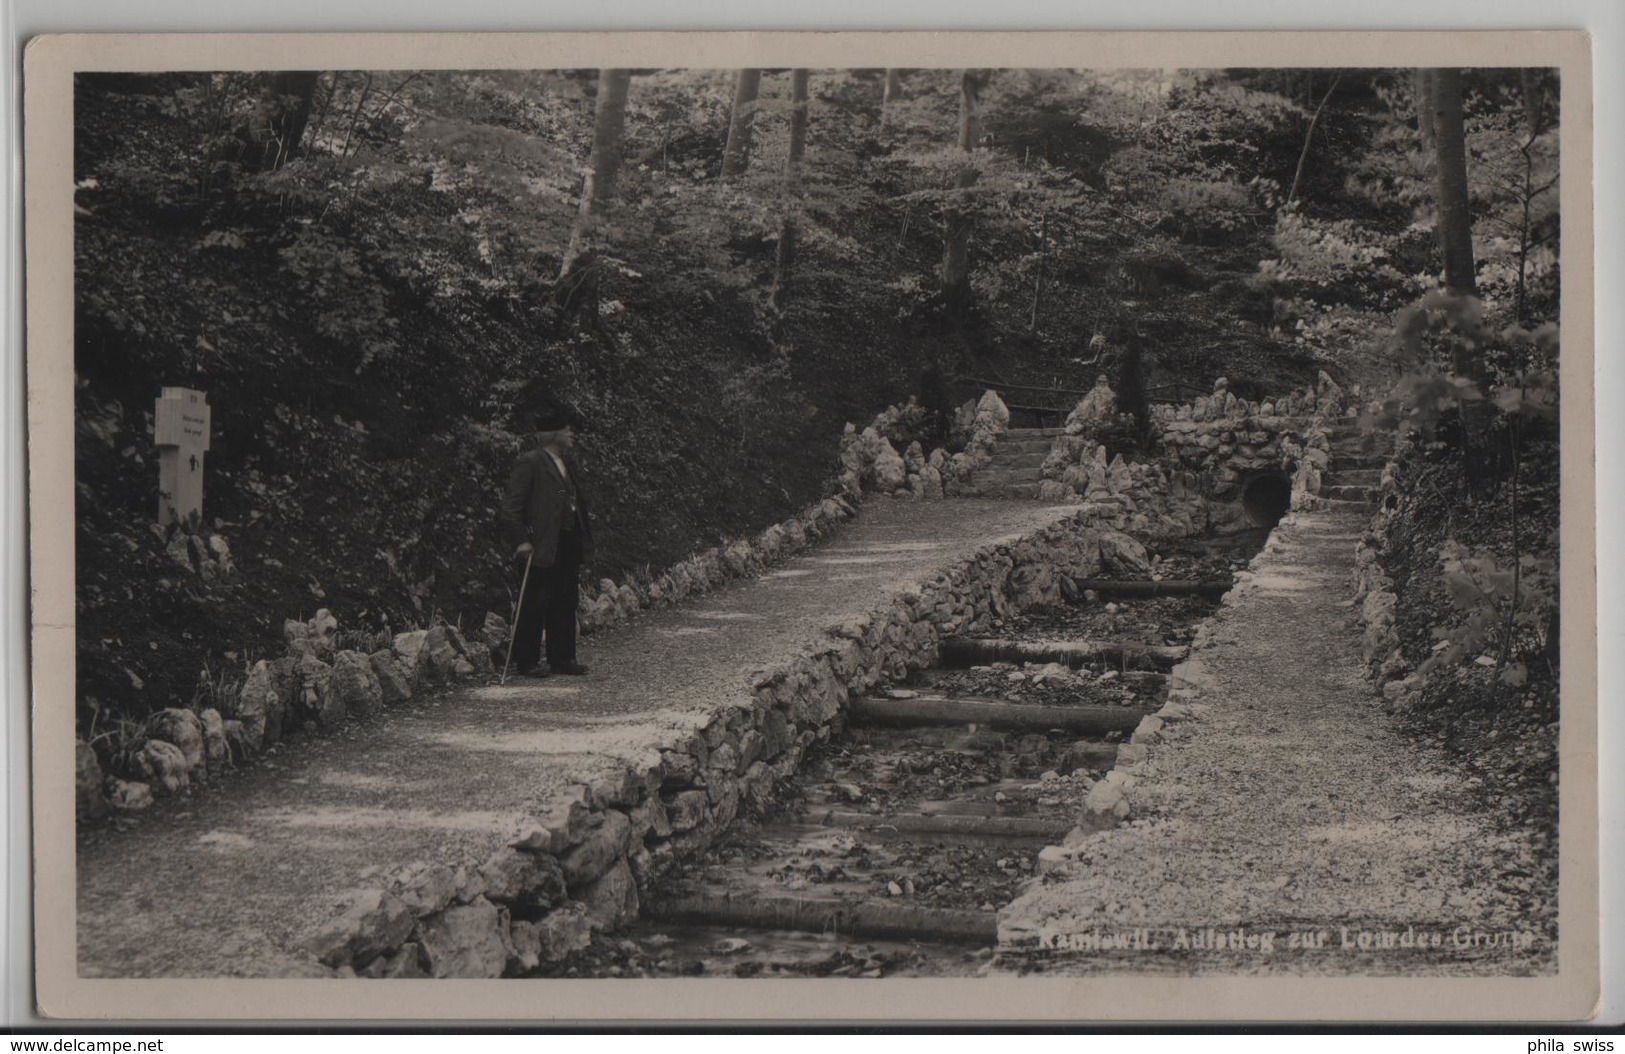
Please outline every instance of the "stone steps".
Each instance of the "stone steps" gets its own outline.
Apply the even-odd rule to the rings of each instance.
[[[1008,453],[1025,454],[1039,453],[1046,454],[1052,449],[1052,442],[1046,438],[1037,440],[1026,440],[1000,441],[995,448],[995,457]]]
[[[983,487],[1001,486],[1015,482],[1037,482],[1042,480],[1037,468],[1011,469],[1002,469],[995,465],[982,469],[977,475],[977,485]]]
[[[1377,488],[1354,485],[1323,485],[1321,495],[1327,499],[1359,501],[1373,503],[1378,499],[1379,495]]]
[[[1325,475],[1323,482],[1329,485],[1379,487],[1381,480],[1381,469],[1376,467],[1344,468],[1341,462],[1337,462]]]
[[[1334,454],[1331,471],[1337,472],[1348,471],[1376,470],[1380,475],[1380,470],[1388,463],[1389,457],[1383,454],[1362,454]]]

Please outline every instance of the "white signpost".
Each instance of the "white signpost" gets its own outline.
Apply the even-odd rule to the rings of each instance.
[[[201,519],[203,491],[203,459],[210,443],[210,410],[203,392],[181,387],[165,386],[156,402],[155,423],[155,443],[159,449],[160,465],[159,524],[166,525],[173,521],[188,522],[195,516]]]

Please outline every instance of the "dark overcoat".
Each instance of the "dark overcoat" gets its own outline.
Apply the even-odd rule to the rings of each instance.
[[[576,519],[575,529],[580,532],[584,555],[590,555],[592,547],[588,506],[579,466],[568,453],[561,455],[571,480],[566,482],[551,457],[544,449],[539,448],[521,456],[512,470],[500,509],[499,518],[504,537],[513,550],[527,541],[534,546],[532,567],[550,568],[556,560],[560,532],[568,528],[569,488],[572,483],[575,491]]]

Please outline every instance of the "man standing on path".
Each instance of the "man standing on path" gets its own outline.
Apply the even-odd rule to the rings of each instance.
[[[559,408],[541,410],[533,421],[538,446],[520,457],[511,474],[501,506],[501,525],[516,562],[516,582],[522,594],[513,631],[512,658],[519,675],[585,674],[588,669],[577,661],[576,651],[580,569],[591,548],[589,518],[578,467],[570,452],[576,440],[569,415]],[[546,666],[542,665],[544,633]]]

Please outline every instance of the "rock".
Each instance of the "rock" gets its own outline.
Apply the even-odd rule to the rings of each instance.
[[[480,875],[485,883],[485,896],[492,901],[529,912],[539,908],[545,909],[562,902],[566,896],[565,880],[559,863],[552,855],[527,853],[511,848],[502,848],[481,864]]]
[[[741,736],[738,750],[739,756],[737,772],[741,774],[747,770],[751,765],[762,758],[766,750],[767,742],[766,736],[762,732],[752,729],[747,731]]]
[[[333,665],[333,689],[346,713],[364,718],[375,714],[384,705],[384,692],[369,657],[357,651],[341,651],[335,655]]]
[[[429,976],[437,978],[491,979],[501,977],[513,951],[508,943],[509,923],[506,912],[488,901],[478,900],[470,904],[451,907],[424,921],[421,930],[421,942]]]
[[[114,779],[109,782],[108,802],[113,808],[125,811],[138,811],[149,807],[153,802],[153,794],[149,784],[142,782],[130,782]]]
[[[439,683],[448,683],[456,679],[458,662],[461,657],[453,644],[447,626],[440,624],[427,631],[423,644],[423,651],[430,678]]]
[[[979,441],[989,446],[1009,428],[1010,412],[995,390],[987,390],[976,404],[971,440],[973,444]]]
[[[1108,488],[1113,494],[1122,495],[1126,494],[1134,488],[1134,481],[1131,471],[1120,453],[1111,463],[1108,470],[1107,479]]]
[[[382,705],[393,706],[411,700],[413,693],[412,684],[396,655],[391,649],[381,649],[368,657],[370,667],[378,685]]]
[[[510,959],[506,968],[506,973],[511,976],[523,974],[538,967],[541,961],[541,939],[536,923],[528,920],[515,920],[510,923],[509,935]]]
[[[75,776],[76,794],[76,817],[81,822],[96,819],[106,814],[109,806],[103,788],[103,774],[94,749],[87,743],[76,739],[75,748],[76,772]]]
[[[1161,718],[1154,716],[1147,716],[1141,719],[1130,740],[1131,744],[1153,744],[1161,741],[1164,723]]]
[[[631,825],[627,815],[616,810],[608,810],[601,825],[589,834],[577,845],[566,853],[560,861],[567,884],[573,890],[601,876],[626,851]]]
[[[415,916],[420,918],[442,910],[455,898],[457,890],[456,874],[446,865],[425,865],[413,869],[402,877],[395,892],[401,901]]]
[[[328,654],[336,650],[338,627],[337,620],[328,609],[323,608],[318,610],[308,624],[308,639],[315,645],[319,653]]]
[[[703,824],[706,819],[709,800],[707,793],[701,789],[681,792],[665,799],[665,806],[670,826],[673,832],[682,832],[692,830]]]
[[[527,824],[523,824],[516,829],[509,847],[525,852],[547,853],[552,845],[552,833],[544,827]]]
[[[158,713],[149,724],[149,735],[153,738],[171,743],[181,750],[187,770],[201,779],[207,775],[202,723],[198,715],[190,710],[178,708],[168,708]]]
[[[330,730],[338,726],[345,717],[344,702],[333,687],[333,668],[313,655],[305,655],[299,662],[298,671],[300,679],[301,705],[305,714],[314,716],[322,728]]]
[[[494,612],[487,612],[477,640],[493,652],[503,653],[506,649],[510,631],[510,626],[506,619]]]
[[[203,741],[204,761],[207,773],[212,777],[220,776],[229,765],[231,752],[224,721],[219,711],[210,708],[202,711],[199,717]]]
[[[883,494],[889,494],[905,485],[907,477],[906,465],[903,459],[889,441],[882,439],[878,453],[870,470],[870,478],[875,492]]]
[[[136,769],[152,786],[154,794],[176,794],[190,789],[189,768],[184,754],[179,747],[167,741],[154,739],[148,741],[134,759]]]
[[[630,818],[632,825],[632,841],[637,842],[652,832],[657,838],[667,838],[672,834],[673,830],[663,802],[658,794],[654,794],[632,811]]]
[[[591,941],[591,927],[586,906],[580,902],[572,901],[550,912],[535,924],[541,959],[546,962],[559,962],[571,953],[588,947]]]
[[[284,706],[271,663],[261,659],[251,668],[237,701],[235,717],[242,722],[245,738],[256,746],[273,744],[279,741],[284,717]]]
[[[590,791],[583,785],[574,785],[566,794],[554,800],[543,813],[535,817],[535,825],[547,829],[549,836],[549,851],[558,854],[581,842],[596,827],[602,823],[602,814],[593,812],[590,806]]]
[[[1091,789],[1085,801],[1081,825],[1090,829],[1105,829],[1116,826],[1119,821],[1128,817],[1131,811],[1126,789],[1121,783],[1103,779]]]
[[[1130,766],[1146,760],[1149,755],[1148,747],[1142,742],[1131,742],[1119,745],[1116,757],[1116,763],[1120,766]]]
[[[392,649],[407,678],[415,684],[427,676],[428,670],[427,657],[424,646],[428,634],[427,630],[415,630],[396,635],[392,643]]]
[[[326,966],[334,967],[363,963],[394,950],[410,935],[415,921],[412,914],[401,900],[383,890],[370,889],[356,892],[346,902],[340,914],[324,922],[302,940],[300,944]]]
[[[375,959],[358,972],[358,976],[373,979],[415,979],[428,977],[420,961],[421,947],[415,943],[408,943],[401,946],[400,950],[394,954],[381,956]]]
[[[198,569],[194,564],[187,536],[183,532],[177,531],[175,535],[170,539],[165,548],[166,552],[175,564],[189,572],[194,572]]]
[[[1114,422],[1117,410],[1117,401],[1106,376],[1100,373],[1090,392],[1077,404],[1064,423],[1065,432],[1070,435],[1093,435],[1103,426]]]
[[[1101,560],[1106,570],[1127,577],[1150,575],[1151,569],[1147,553],[1143,545],[1131,537],[1116,530],[1105,530],[1100,535]]]
[[[466,639],[456,626],[448,626],[448,637],[460,657],[455,669],[459,676],[490,677],[494,672],[490,650],[477,640],[473,643]]]
[[[625,859],[618,859],[606,872],[582,890],[580,899],[586,906],[590,928],[595,932],[619,928],[624,923],[636,918],[639,910],[639,896],[635,881]]]
[[[723,742],[711,754],[709,761],[709,767],[728,776],[736,775],[742,768],[739,750],[729,743]]]

